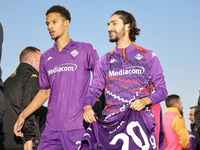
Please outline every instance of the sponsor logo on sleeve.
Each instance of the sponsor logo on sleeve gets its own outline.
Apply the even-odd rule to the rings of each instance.
[[[156,54],[154,53],[152,53],[152,57],[156,56]]]

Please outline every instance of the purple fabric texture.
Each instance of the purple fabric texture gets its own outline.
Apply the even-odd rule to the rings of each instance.
[[[188,131],[190,138],[190,147],[187,149],[183,149],[186,150],[196,150],[196,139],[193,133],[189,131]]]
[[[39,145],[39,150],[62,150],[60,149],[69,150],[76,150],[80,147],[82,136],[85,132],[85,129],[77,129],[79,130],[67,131],[52,131],[44,130],[41,136],[41,141]]]
[[[107,105],[103,111],[102,115],[114,115],[123,111],[135,100],[145,97],[149,97],[151,100],[153,105],[162,101],[167,97],[167,91],[162,69],[159,61],[157,56],[151,51],[138,46],[132,42],[129,46],[125,48],[126,52],[126,62],[123,61],[121,49],[117,48],[112,52],[107,53],[100,59],[95,68],[92,83],[87,94],[84,102],[84,106],[89,105],[93,106],[96,100],[101,94],[104,87],[105,87],[105,96]]]
[[[138,150],[142,149],[155,150],[157,149],[155,131],[154,132],[155,123],[149,111],[135,111],[128,108],[128,109],[121,113],[113,117],[112,117],[107,121],[102,121],[97,119],[97,123],[93,123],[89,125],[86,132],[83,137],[81,145],[81,150],[117,150],[121,149],[128,150],[138,149]]]
[[[90,79],[90,72],[93,71],[97,61],[100,59],[96,51],[91,44],[85,43],[76,42],[71,40],[63,49],[60,53],[57,48],[56,42],[53,47],[48,50],[41,56],[40,65],[39,75],[40,89],[51,89],[48,105],[48,110],[46,122],[46,128],[49,130],[59,131],[63,131],[74,130],[83,128],[83,103],[84,99],[89,87]]]
[[[162,114],[162,110],[161,108],[160,115],[160,129],[159,142],[159,150],[164,150],[165,146],[165,136],[163,128],[163,123]]]

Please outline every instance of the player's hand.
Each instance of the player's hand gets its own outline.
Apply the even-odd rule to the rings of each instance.
[[[152,101],[147,97],[141,99],[137,99],[133,102],[132,103],[130,106],[130,108],[136,111],[139,111],[143,109],[148,105],[152,103]]]
[[[92,123],[97,121],[96,120],[94,116],[95,113],[94,112],[91,106],[89,105],[88,105],[83,108],[84,113],[83,111],[83,116],[84,120],[88,123]]]
[[[18,137],[23,137],[23,133],[21,131],[22,128],[25,121],[25,120],[22,116],[21,114],[20,114],[14,126],[14,132],[17,137],[20,136]]]
[[[34,141],[31,140],[27,141],[24,145],[24,150],[33,150],[33,142]]]

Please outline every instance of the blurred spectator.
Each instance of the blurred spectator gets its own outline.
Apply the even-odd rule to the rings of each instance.
[[[189,148],[190,144],[190,138],[187,129],[185,125],[185,121],[183,117],[183,109],[182,102],[179,96],[177,95],[170,95],[166,98],[165,103],[167,107],[167,110],[165,114],[163,114],[163,126],[165,134],[165,150],[180,150]]]
[[[33,140],[37,145],[40,139],[39,120],[40,119],[39,115],[42,111],[45,115],[46,110],[42,108],[35,112],[26,119],[24,126],[22,130],[23,134],[23,138],[15,136],[13,130],[14,125],[20,113],[25,109],[35,96],[39,90],[39,66],[41,54],[40,50],[34,47],[29,46],[24,49],[20,54],[20,63],[15,71],[12,75],[8,77],[4,83],[4,89],[6,108],[6,112],[4,116],[0,125],[1,134],[0,135],[1,139],[0,140],[0,149],[4,149],[8,150],[13,149],[17,150],[20,149],[28,150],[33,148]]]
[[[188,118],[191,122],[190,127],[192,132],[194,132],[194,128],[196,124],[195,121],[194,115],[195,109],[197,106],[194,106],[190,107],[189,117]]]
[[[2,75],[1,67],[0,70],[0,123],[2,119],[5,112],[5,103],[3,91],[3,83],[1,77],[1,73]],[[1,61],[2,50],[3,36],[3,28],[0,22],[0,63]]]
[[[200,90],[199,92],[199,96],[197,106],[195,109],[194,115],[195,125],[193,129],[194,129],[193,132],[196,138],[196,142],[197,146],[196,150],[200,150]]]

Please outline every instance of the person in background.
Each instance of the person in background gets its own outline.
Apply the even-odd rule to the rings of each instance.
[[[4,83],[4,89],[6,108],[6,112],[3,118],[1,125],[1,134],[0,149],[4,149],[8,150],[11,149],[16,150],[25,148],[25,150],[32,149],[33,145],[33,139],[39,140],[40,136],[39,127],[39,120],[37,119],[39,115],[37,111],[33,113],[26,119],[25,124],[22,130],[23,138],[15,136],[13,132],[13,127],[19,115],[28,105],[32,100],[39,90],[39,66],[41,54],[40,50],[35,47],[29,46],[21,51],[19,59],[20,59],[20,63],[15,71],[12,75],[8,77]]]
[[[197,103],[197,108],[196,106],[194,116],[195,118],[195,124],[198,131],[200,131],[200,92],[199,90],[199,95]]]
[[[167,107],[166,113],[163,114],[163,127],[165,135],[165,150],[179,150],[186,149],[190,147],[190,139],[188,131],[185,125],[185,121],[183,117],[183,109],[182,102],[179,96],[174,94],[170,95],[166,98],[165,103]]]
[[[193,133],[194,132],[196,123],[195,122],[194,114],[195,112],[195,108],[198,106],[194,106],[190,107],[189,117],[187,118],[191,121],[190,128]]]
[[[2,72],[1,67],[0,70],[0,123],[2,119],[5,112],[5,103],[3,91],[3,82],[1,78]],[[3,28],[1,24],[1,21],[0,23],[0,63],[1,61],[2,50],[3,36]]]
[[[40,64],[40,73],[39,78],[40,86],[40,90],[31,103],[19,116],[14,127],[14,131],[17,136],[22,136],[21,130],[25,119],[32,113],[36,110],[49,98],[48,105],[48,111],[46,121],[46,125],[44,130],[41,136],[41,141],[39,145],[39,149],[45,150],[56,149],[64,149],[77,150],[80,145],[82,136],[85,132],[83,124],[83,102],[90,83],[90,75],[91,71],[93,72],[95,66],[99,58],[98,54],[91,44],[82,42],[77,42],[70,39],[68,29],[71,19],[70,13],[64,6],[54,5],[47,10],[46,15],[46,22],[47,28],[51,37],[55,42],[52,48],[51,48],[42,54]]]
[[[197,107],[195,109],[194,115],[195,125],[193,126],[193,130],[192,130],[196,138],[196,140],[197,148],[195,149],[200,150],[200,92],[199,90],[199,95],[197,103]]]
[[[198,106],[193,106],[191,107],[190,108],[189,117],[188,118],[191,122],[190,126],[191,130],[190,132],[188,129],[188,131],[190,138],[190,147],[186,149],[183,150],[196,150],[197,149],[198,150],[197,146],[198,148],[196,139],[197,138],[198,141],[199,139],[198,140],[199,137],[195,137],[194,133],[195,135],[197,131],[195,131],[195,120],[194,116],[195,108]]]

